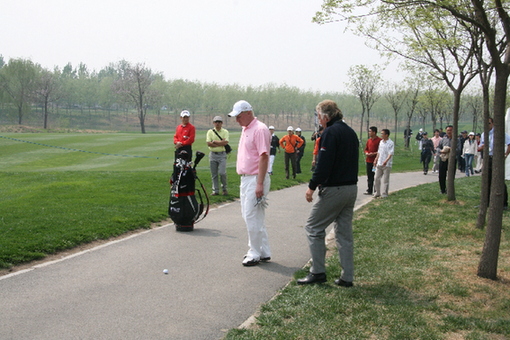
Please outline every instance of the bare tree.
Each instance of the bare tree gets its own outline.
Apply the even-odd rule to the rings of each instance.
[[[367,114],[367,139],[368,137],[368,128],[370,124],[370,113],[374,103],[380,98],[379,87],[381,80],[380,69],[376,64],[372,70],[363,65],[355,65],[349,69],[348,73],[350,80],[348,85],[352,91],[358,98],[362,107],[362,112],[360,128],[360,142],[362,142],[363,126],[363,122],[365,111]]]
[[[48,118],[49,114],[48,107],[51,102],[58,100],[60,95],[61,83],[55,73],[39,67],[39,71],[37,79],[35,84],[34,93],[36,98],[43,106],[43,128],[46,129],[48,128]]]
[[[151,86],[154,82],[155,76],[152,71],[143,64],[140,63],[133,65],[126,61],[120,61],[117,66],[117,77],[113,85],[115,91],[129,100],[136,107],[142,133],[146,133],[145,126],[145,122],[147,113],[148,97],[150,93]]]
[[[394,114],[394,133],[393,131],[395,145],[397,144],[397,140],[396,136],[397,134],[398,120],[398,116],[401,109],[407,97],[408,92],[404,90],[402,86],[397,84],[393,84],[388,86],[389,91],[386,91],[384,95],[390,104],[393,110]],[[406,140],[408,136],[404,136]]]

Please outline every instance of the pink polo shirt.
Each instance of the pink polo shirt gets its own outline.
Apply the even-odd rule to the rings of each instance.
[[[251,121],[249,125],[243,128],[239,142],[236,167],[237,173],[240,175],[258,175],[258,168],[260,156],[264,154],[264,153],[269,154],[270,150],[270,146],[271,134],[267,126],[256,118]]]

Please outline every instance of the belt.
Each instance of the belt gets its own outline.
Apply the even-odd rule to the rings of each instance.
[[[217,154],[221,154],[225,153],[225,151],[219,152],[215,152],[211,151],[212,153]]]

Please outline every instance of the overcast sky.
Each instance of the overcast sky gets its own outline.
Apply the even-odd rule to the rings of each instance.
[[[223,85],[232,84],[260,86],[269,83],[299,87],[304,90],[344,92],[349,67],[361,64],[368,66],[385,61],[377,52],[366,47],[363,39],[344,32],[344,25],[339,23],[320,25],[311,22],[313,16],[320,8],[323,0],[87,0],[3,0],[0,9],[0,53],[6,61],[11,58],[26,58],[47,68],[64,67],[69,61],[74,67],[82,62],[95,71],[123,59],[133,63],[141,62],[154,71],[162,72],[166,79],[186,79]],[[395,65],[384,75],[388,81],[390,76],[400,77],[394,73]]]

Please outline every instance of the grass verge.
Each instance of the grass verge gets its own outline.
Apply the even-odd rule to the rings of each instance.
[[[450,203],[437,194],[437,182],[393,193],[388,199],[373,201],[356,212],[354,225],[356,278],[354,288],[338,288],[333,282],[341,272],[335,249],[331,246],[327,272],[329,281],[324,285],[299,286],[293,281],[272,300],[262,306],[256,322],[250,329],[231,329],[224,339],[447,339],[510,339],[510,227],[508,218],[504,218],[499,267],[500,281],[494,281],[478,278],[476,272],[485,231],[475,229],[475,225],[480,188],[480,176],[456,180],[457,204]],[[305,277],[308,267],[294,274],[296,278]]]

